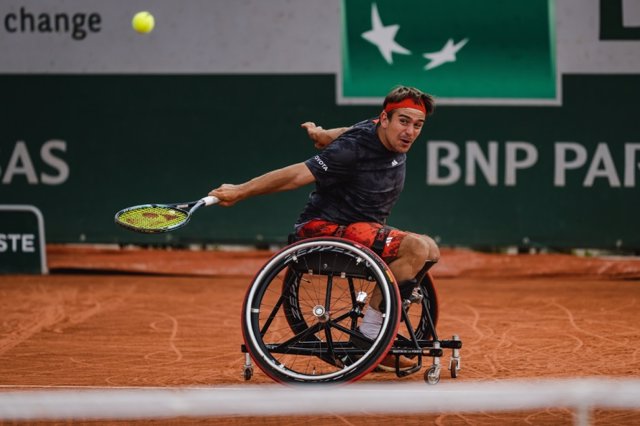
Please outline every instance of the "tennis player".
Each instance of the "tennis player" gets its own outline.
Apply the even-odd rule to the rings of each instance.
[[[360,122],[348,128],[325,129],[310,122],[302,124],[317,148],[323,149],[320,153],[305,161],[272,171],[241,184],[224,184],[208,193],[220,199],[221,206],[230,206],[248,197],[295,189],[315,182],[315,188],[295,225],[295,233],[298,238],[325,236],[336,236],[355,241],[372,249],[389,265],[401,288],[415,285],[414,278],[427,261],[437,261],[440,255],[438,247],[431,237],[387,227],[386,222],[403,189],[406,169],[406,155],[420,134],[427,118],[434,111],[435,103],[431,96],[415,88],[401,86],[393,89],[385,98],[382,111],[378,117]],[[382,315],[379,310],[381,299],[380,294],[374,292],[359,330],[367,337],[376,337],[382,323]],[[379,366],[384,370],[395,371],[395,357],[387,356]],[[415,364],[409,358],[400,357],[400,370],[411,368]]]

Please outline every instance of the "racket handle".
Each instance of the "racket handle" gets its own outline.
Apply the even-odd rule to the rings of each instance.
[[[219,202],[219,200],[217,197],[213,196],[206,196],[201,199],[205,204],[206,206],[210,206]]]

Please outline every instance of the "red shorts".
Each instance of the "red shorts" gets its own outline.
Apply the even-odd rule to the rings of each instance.
[[[370,248],[373,248],[375,242],[383,225],[371,222],[358,222],[343,226],[323,220],[316,219],[308,222],[298,228],[295,235],[299,238],[307,238],[325,236],[330,236],[341,237],[358,243]],[[389,263],[397,258],[400,245],[403,239],[408,233],[387,226],[388,234],[380,234],[384,239],[382,252],[377,251],[381,258],[387,263]]]

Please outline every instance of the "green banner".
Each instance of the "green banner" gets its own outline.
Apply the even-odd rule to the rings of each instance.
[[[306,160],[317,153],[299,123],[311,120],[325,127],[345,126],[379,113],[379,106],[336,106],[334,75],[256,75],[220,76],[104,75],[100,76],[0,75],[0,90],[10,102],[0,103],[5,126],[0,127],[0,203],[37,205],[45,218],[48,243],[82,242],[156,244],[283,243],[288,236],[313,187],[248,199],[230,208],[215,206],[199,210],[187,226],[177,231],[157,236],[132,233],[113,224],[114,212],[133,204],[189,201],[201,197],[221,183],[239,183],[271,170]],[[501,246],[528,243],[551,247],[588,247],[640,249],[640,126],[635,107],[640,89],[640,75],[573,75],[564,78],[565,102],[561,107],[513,106],[471,107],[437,107],[408,156],[405,189],[389,220],[389,225],[435,236],[442,245]],[[24,243],[13,236],[5,239],[8,248]],[[3,233],[25,234],[29,232],[7,228]],[[28,250],[32,247],[28,236],[25,243]],[[304,94],[293,98],[282,94]]]
[[[524,2],[509,0],[453,0],[449,1],[427,0],[406,0],[399,2],[392,0],[342,0],[342,73],[341,92],[342,100],[364,101],[384,97],[391,86],[402,84],[418,87],[441,98],[461,101],[474,99],[475,103],[500,99],[520,103],[554,103],[557,97],[553,0],[529,0]]]

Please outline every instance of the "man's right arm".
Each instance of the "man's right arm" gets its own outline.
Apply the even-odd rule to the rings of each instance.
[[[298,163],[283,168],[272,171],[241,184],[236,185],[232,184],[224,184],[217,188],[210,191],[208,195],[216,196],[220,201],[219,205],[226,206],[230,206],[244,199],[255,196],[296,189],[300,187],[314,182],[315,178],[305,163]]]

